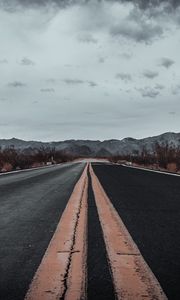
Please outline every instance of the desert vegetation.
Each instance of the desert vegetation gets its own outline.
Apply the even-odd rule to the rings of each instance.
[[[73,160],[78,157],[86,157],[79,154],[80,155],[73,156],[66,152],[60,151],[55,148],[47,147],[43,146],[37,149],[35,148],[28,148],[24,150],[17,150],[12,146],[2,149],[0,147],[0,172],[5,172],[15,170],[24,169],[43,166],[48,165],[61,163]],[[139,166],[146,167],[154,169],[163,170],[167,170],[171,172],[180,172],[180,148],[175,148],[166,144],[159,145],[157,142],[154,146],[153,151],[148,151],[144,146],[141,152],[135,151],[131,154],[126,154],[113,156],[109,155],[110,156],[105,155],[101,156],[95,155],[95,157],[108,158],[111,162],[131,164],[135,166]]]
[[[163,144],[161,145],[157,143],[156,143],[154,147],[153,151],[150,152],[144,147],[140,153],[135,151],[133,154],[129,155],[119,155],[111,157],[109,160],[113,162],[128,163],[129,163],[136,166],[141,166],[148,167],[153,169],[166,170],[172,172],[180,172],[180,148],[176,148],[172,147],[167,144]]]
[[[0,149],[0,172],[5,172],[14,170],[30,168],[59,163],[70,161],[74,159],[71,155],[64,153],[66,152],[59,151],[54,148],[40,147],[42,148],[36,149],[27,149],[23,151],[22,150],[18,150],[13,147],[9,147],[4,149]]]

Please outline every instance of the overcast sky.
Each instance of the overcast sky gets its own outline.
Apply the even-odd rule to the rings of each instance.
[[[115,138],[119,139],[129,136],[137,138],[155,135],[168,131],[180,132],[180,7],[173,1],[140,1],[97,1],[19,0],[0,1],[0,138],[9,138],[13,137],[46,141],[70,139],[106,139]]]

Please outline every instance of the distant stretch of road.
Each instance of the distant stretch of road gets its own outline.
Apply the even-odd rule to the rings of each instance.
[[[180,271],[180,177],[163,174],[102,162],[94,161],[90,164],[87,160],[77,162],[0,176],[0,300],[56,300],[79,300],[88,299],[92,300],[135,299],[170,299],[175,300],[180,298],[180,287],[179,283]]]

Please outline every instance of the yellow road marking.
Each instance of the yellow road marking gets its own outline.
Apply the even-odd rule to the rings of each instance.
[[[159,283],[143,258],[139,250],[132,239],[121,219],[107,196],[100,183],[91,166],[90,167],[90,172],[92,180],[92,186],[94,193],[99,217],[103,232],[108,257],[110,265],[116,293],[118,300],[138,300],[143,299],[154,300],[167,299]]]
[[[88,187],[87,164],[82,175],[76,185],[64,211],[56,230],[39,267],[35,275],[25,298],[27,300],[50,300],[61,299],[74,300],[85,299],[86,295],[86,258],[87,252],[86,247],[87,229],[87,189]]]

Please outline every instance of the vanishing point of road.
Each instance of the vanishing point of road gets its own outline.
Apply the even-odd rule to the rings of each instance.
[[[180,177],[97,161],[90,162],[80,161],[79,162],[67,163],[34,170],[29,170],[0,175],[0,300],[81,300],[85,299],[98,300],[125,299],[129,300],[150,299],[180,299],[180,198]]]

